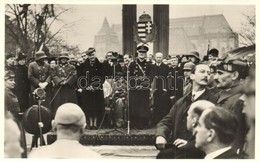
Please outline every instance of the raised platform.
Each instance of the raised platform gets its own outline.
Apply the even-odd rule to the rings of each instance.
[[[134,145],[154,145],[155,139],[155,135],[154,137],[155,132],[155,128],[151,128],[153,129],[139,130],[130,130],[130,132],[128,135],[126,129],[120,129],[116,130],[112,129],[90,130],[86,130],[80,141],[83,145]],[[52,132],[51,132],[47,134],[47,144],[49,144],[53,143],[56,139],[56,134]]]

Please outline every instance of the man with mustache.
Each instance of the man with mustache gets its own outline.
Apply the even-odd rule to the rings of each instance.
[[[246,77],[247,75],[247,71],[248,67],[246,62],[241,60],[235,59],[237,60],[227,60],[220,62],[218,62],[217,69],[217,73],[214,77],[215,80],[218,88],[222,90],[219,98],[216,105],[224,108],[230,111],[234,114],[235,114],[238,119],[239,124],[238,127],[239,127],[237,133],[236,138],[232,145],[233,148],[239,153],[241,152],[244,147],[245,139],[246,134],[248,129],[246,123],[245,119],[245,115],[243,112],[244,103],[243,94],[243,81]]]
[[[187,112],[189,108],[192,103],[198,100],[207,100],[215,104],[218,98],[211,94],[210,92],[206,87],[208,83],[210,75],[210,69],[208,65],[202,64],[197,64],[193,70],[190,76],[192,83],[192,90],[186,95],[179,99],[171,109],[169,113],[157,124],[156,134],[156,145],[157,149],[161,150],[161,154],[165,150],[167,150],[166,146],[179,147],[173,144],[175,140],[180,139],[189,140],[192,136],[192,132],[188,131],[186,126],[187,120]],[[193,157],[189,157],[190,153],[187,153],[185,157],[177,157],[180,158],[195,158]],[[173,136],[170,138],[171,131]],[[165,157],[160,157],[163,158]]]

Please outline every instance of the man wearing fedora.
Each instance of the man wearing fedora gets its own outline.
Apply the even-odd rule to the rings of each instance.
[[[77,103],[77,99],[75,87],[75,83],[77,80],[77,75],[76,68],[72,65],[68,63],[69,58],[68,53],[64,53],[59,56],[59,58],[58,65],[54,67],[54,68],[51,72],[52,79],[54,83],[54,94],[52,99],[52,103],[53,113],[55,114],[56,111],[59,106],[63,104],[68,102],[73,103]]]
[[[199,53],[196,51],[191,51],[190,53],[186,55],[190,61],[196,65],[200,62],[200,60]]]
[[[27,74],[28,72],[28,68],[26,65],[26,56],[24,53],[20,52],[21,53],[18,53],[17,61],[17,65],[16,65],[14,73],[15,73],[15,86],[14,90],[16,95],[18,99],[19,104],[21,111],[21,112],[25,112],[29,107],[29,99],[30,85]]]
[[[31,92],[34,92],[35,89],[40,88],[44,89],[45,93],[46,91],[46,96],[45,101],[42,102],[42,105],[50,109],[51,109],[51,107],[49,103],[51,100],[51,84],[50,67],[48,63],[48,59],[44,52],[42,51],[37,51],[35,55],[35,61],[34,61],[29,64],[28,71],[28,76],[30,83]],[[37,103],[33,98],[32,94],[31,93],[30,100],[31,105],[37,104]]]

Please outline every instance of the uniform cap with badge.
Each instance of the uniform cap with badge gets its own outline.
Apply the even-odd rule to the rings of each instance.
[[[137,47],[137,51],[141,53],[148,53],[146,52],[150,50],[149,49],[146,45],[142,45]]]
[[[251,53],[255,53],[255,47],[254,45],[252,46],[238,48],[234,50],[227,52],[229,53],[224,54],[224,56],[222,59],[222,61],[218,61],[216,66],[217,70],[221,70],[229,72],[233,72],[237,71],[239,74],[241,79],[245,79],[248,74],[249,67],[246,60],[243,59],[245,55],[247,55]]]

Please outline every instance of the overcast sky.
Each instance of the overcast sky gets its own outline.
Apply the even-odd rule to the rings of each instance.
[[[88,47],[93,46],[94,40],[94,36],[99,30],[104,20],[104,17],[106,17],[110,25],[115,24],[122,24],[122,5],[86,5],[62,5],[66,8],[71,8],[70,12],[65,13],[61,18],[66,22],[72,22],[76,21],[75,25],[71,29],[67,31],[62,33],[62,35],[67,42],[79,46],[81,50],[86,50]],[[187,17],[208,15],[217,14],[223,14],[234,31],[239,31],[241,26],[241,22],[244,21],[244,16],[241,14],[251,14],[256,11],[254,11],[255,5],[170,5],[170,18]],[[152,5],[137,5],[137,16],[139,17],[144,11],[152,16],[153,16],[152,9]],[[53,26],[53,31],[57,30],[58,25],[57,24]]]

